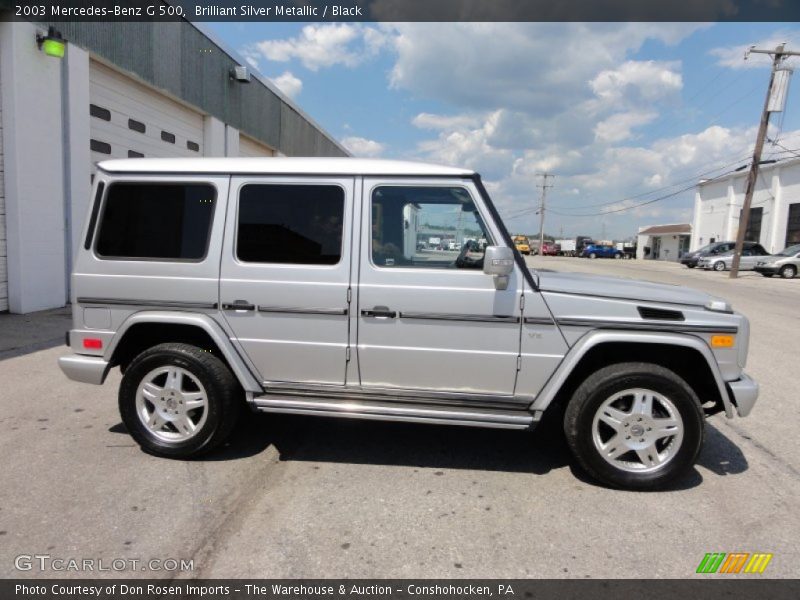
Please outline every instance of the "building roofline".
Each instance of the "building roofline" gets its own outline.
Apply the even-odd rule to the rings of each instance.
[[[201,22],[196,22],[186,19],[187,22],[216,45],[232,59],[240,65],[245,66],[252,71],[253,77],[266,87],[326,137],[338,148],[347,154],[347,156],[352,156],[351,152],[346,148],[331,134],[316,121],[312,118],[290,98],[280,90],[265,76],[256,68],[251,65],[247,60],[218,36],[212,29]]]
[[[697,183],[697,188],[740,177],[746,177],[749,171],[750,162],[747,162],[742,170],[727,173],[717,177],[701,180]],[[782,168],[787,166],[791,166],[800,162],[800,157],[789,157],[791,158],[779,159],[774,163],[762,164],[759,167],[759,172],[762,173],[766,171],[770,171],[775,168]]]

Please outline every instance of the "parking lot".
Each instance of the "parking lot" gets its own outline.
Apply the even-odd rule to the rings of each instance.
[[[796,577],[800,549],[800,455],[795,448],[800,428],[799,392],[800,280],[767,279],[751,272],[732,282],[725,273],[701,272],[670,263],[537,257],[528,262],[542,268],[621,276],[695,287],[726,298],[752,319],[749,372],[761,385],[761,396],[750,418],[727,421],[720,415],[708,421],[705,447],[694,472],[671,491],[656,493],[620,492],[598,487],[573,467],[564,443],[554,431],[522,432],[248,414],[233,443],[204,459],[181,463],[142,454],[121,425],[116,406],[117,371],[102,388],[67,381],[56,365],[69,321],[66,310],[30,316],[0,315],[0,471],[0,576],[42,576],[37,570],[19,572],[14,559],[21,554],[84,559],[193,560],[192,571],[132,571],[93,574],[160,577],[690,577],[706,552],[773,552],[765,577]],[[47,576],[81,576],[87,574],[47,572]]]

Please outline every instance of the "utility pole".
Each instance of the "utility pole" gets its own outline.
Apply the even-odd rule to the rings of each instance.
[[[752,199],[757,179],[763,147],[767,132],[771,112],[779,112],[782,108],[771,107],[770,102],[773,95],[773,88],[777,72],[784,60],[790,56],[800,56],[800,52],[792,52],[784,50],[785,44],[780,44],[773,50],[758,49],[751,47],[745,54],[745,61],[751,53],[768,54],[773,57],[772,71],[764,105],[750,169],[746,183],[745,195],[739,225],[731,269],[729,278],[738,278],[739,265],[745,237],[749,221]]]
[[[555,175],[546,172],[537,174],[537,176],[543,177],[543,183],[537,187],[541,187],[542,191],[540,199],[540,206],[538,212],[540,216],[539,249],[539,254],[542,255],[544,231],[544,224],[546,205],[546,193],[548,188],[552,188],[554,185],[548,185],[547,182],[548,178],[554,178]]]

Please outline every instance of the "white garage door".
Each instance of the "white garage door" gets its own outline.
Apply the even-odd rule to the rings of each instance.
[[[275,156],[275,151],[268,146],[257,141],[245,135],[240,134],[239,141],[239,155],[242,157],[256,157]]]
[[[2,106],[0,102],[0,312],[8,310],[7,255],[6,219],[5,212],[4,179],[4,170],[3,151]],[[1,97],[2,75],[0,72],[0,95]]]
[[[90,113],[91,155],[93,163],[112,158],[203,156],[203,115],[196,112],[148,87],[96,61],[92,61],[90,69]]]

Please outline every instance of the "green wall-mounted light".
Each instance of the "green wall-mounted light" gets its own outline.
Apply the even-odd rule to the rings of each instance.
[[[39,47],[46,55],[58,58],[63,58],[65,54],[66,41],[60,31],[58,31],[52,26],[50,26],[46,35],[37,32],[36,40]]]

